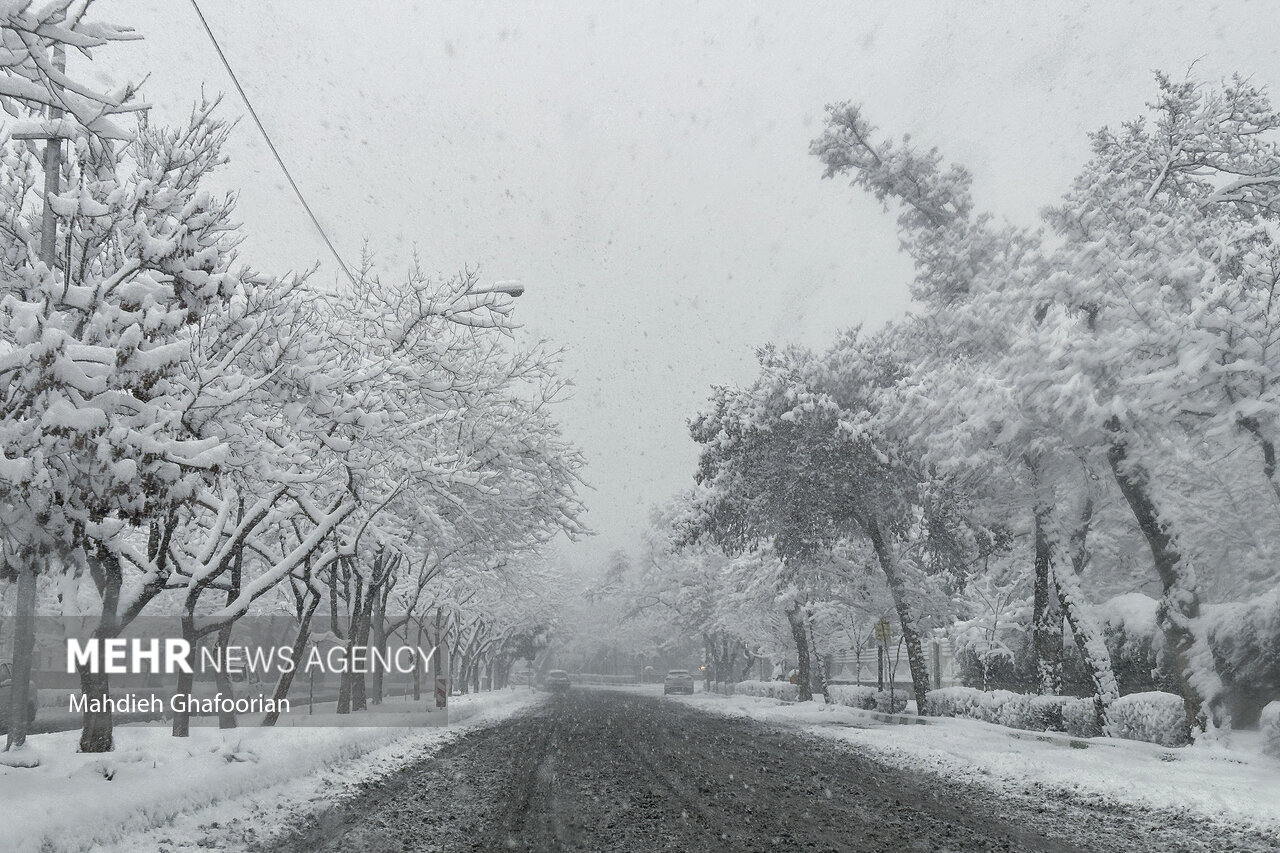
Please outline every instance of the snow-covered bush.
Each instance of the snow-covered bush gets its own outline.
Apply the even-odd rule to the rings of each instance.
[[[1206,638],[1212,650],[1215,663],[1222,676],[1233,719],[1237,725],[1250,725],[1261,710],[1261,705],[1273,696],[1274,685],[1280,684],[1280,588],[1247,601],[1210,605],[1205,608]]]
[[[1052,731],[1061,732],[1066,731],[1064,712],[1066,705],[1076,700],[1072,697],[1049,695],[1036,695],[1031,698],[1032,725],[1026,727],[1035,731]]]
[[[1014,694],[1010,695],[1006,693],[993,703],[997,722],[1008,727],[1031,731],[1065,731],[1063,711],[1066,704],[1075,700],[1071,697],[1029,694]]]
[[[1042,730],[1034,704],[1035,695],[1029,694],[1020,694],[1016,693],[1009,696],[1005,696],[996,709],[996,718],[998,723],[1008,727],[1027,730]]]
[[[1261,713],[1260,725],[1263,736],[1263,751],[1268,755],[1280,759],[1280,699],[1267,704]]]
[[[798,697],[798,685],[783,681],[744,681],[737,683],[734,687],[734,693],[790,701],[796,701]]]
[[[876,706],[876,688],[870,686],[840,685],[829,685],[828,692],[832,703],[865,710],[874,710]]]
[[[978,718],[977,708],[982,700],[983,692],[975,688],[958,686],[938,689],[928,692],[926,699],[926,714],[932,716]]]
[[[1097,720],[1094,700],[1090,697],[1069,699],[1061,706],[1061,710],[1064,728],[1067,733],[1077,737],[1100,737],[1103,733]]]
[[[1151,692],[1131,694],[1121,697],[1112,704],[1108,711],[1108,725],[1112,736],[1161,744],[1167,746],[1179,746],[1187,744],[1186,721],[1185,710],[1182,697],[1169,693],[1151,691]]]
[[[1244,601],[1210,604],[1203,608],[1205,634],[1217,671],[1221,674],[1232,719],[1236,726],[1251,726],[1269,696],[1264,686],[1280,683],[1280,590]],[[1142,593],[1128,593],[1104,600],[1096,606],[1121,693],[1128,694],[1157,690],[1177,692],[1177,676],[1157,621],[1158,601]],[[1078,653],[1072,647],[1067,654],[1068,677],[1087,687]]]
[[[1032,731],[1061,731],[1065,730],[1064,709],[1073,702],[1085,701],[1092,714],[1092,700],[1075,700],[1070,697],[1023,694],[1000,690],[987,692],[965,687],[951,687],[931,691],[926,699],[927,714],[936,716],[969,718]]]
[[[1153,689],[1158,684],[1155,680],[1159,656],[1163,647],[1163,638],[1157,623],[1158,601],[1138,591],[1111,597],[1097,605],[1096,611],[1102,627],[1120,689],[1124,694]]]
[[[978,719],[988,722],[999,724],[1004,724],[1002,717],[1002,711],[1006,705],[1019,703],[1025,695],[1006,690],[996,690],[982,694],[982,700],[977,707]]]
[[[891,695],[890,691],[879,691],[874,694],[875,710],[885,713],[900,713],[904,710],[909,697],[907,691],[894,691]]]

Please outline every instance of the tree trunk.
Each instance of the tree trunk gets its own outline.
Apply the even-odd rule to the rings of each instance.
[[[929,676],[927,664],[910,609],[905,584],[889,542],[877,522],[873,521],[866,529],[885,575],[900,622],[902,637],[907,649],[909,666],[911,673],[918,714],[923,715],[926,709],[926,699],[929,687]]]
[[[279,707],[288,694],[298,666],[302,665],[303,657],[309,641],[311,621],[320,601],[320,596],[312,590],[292,647],[294,667],[281,672],[272,695],[273,709],[269,711],[262,722],[262,726],[273,726],[277,723],[280,714]]]
[[[364,585],[360,579],[356,577],[351,614],[347,626],[343,671],[340,676],[339,685],[339,694],[337,703],[336,714],[349,714],[352,709],[353,674],[351,670],[353,665],[354,649],[358,629],[359,615],[363,602]]]
[[[461,677],[462,651],[462,630],[460,625],[456,633],[456,638],[450,645],[447,668],[449,677],[448,685],[450,695],[458,684]]]
[[[82,724],[80,751],[87,753],[101,753],[113,750],[113,713],[105,707],[105,701],[109,696],[109,676],[105,673],[92,673],[81,665],[78,669],[82,695],[87,701]],[[97,561],[93,574],[101,597],[99,621],[92,635],[95,641],[116,637],[120,631],[118,612],[119,596],[123,578],[118,558],[104,551],[91,558]],[[90,710],[96,699],[101,710]]]
[[[28,709],[34,650],[37,583],[37,567],[33,564],[25,564],[18,570],[17,589],[13,626],[13,657],[11,671],[10,702],[6,750],[24,747],[28,723]]]
[[[353,665],[355,636],[348,636],[344,651],[344,667],[339,680],[339,693],[337,702],[336,713],[341,714],[348,714],[352,712],[353,687],[355,675],[351,671]]]
[[[701,670],[704,682],[704,690],[709,692],[714,672],[716,667],[717,652],[712,636],[704,632],[702,633],[704,648],[704,662],[702,670]]]
[[[219,665],[215,673],[215,677],[218,693],[229,699],[234,699],[234,689],[227,670],[230,639],[234,624],[234,617],[219,627],[215,646],[219,655]],[[241,544],[236,549],[230,568],[230,582],[227,589],[226,604],[231,606],[240,595],[243,572],[244,548]],[[236,729],[237,723],[233,708],[229,703],[220,703],[218,707],[219,729]],[[240,513],[243,517],[243,505],[241,501]]]
[[[370,576],[366,585],[364,599],[358,611],[359,615],[356,626],[356,645],[365,650],[365,667],[376,670],[377,666],[370,654],[370,639],[375,609],[381,599],[384,587],[388,580],[391,568],[390,559],[384,551],[380,551],[375,555]],[[351,686],[351,702],[353,710],[367,710],[368,702],[367,686],[363,667],[361,671],[352,673]]]
[[[1194,625],[1200,614],[1200,603],[1194,569],[1179,551],[1167,522],[1162,519],[1149,491],[1149,475],[1142,466],[1128,459],[1123,436],[1115,435],[1108,450],[1108,460],[1114,476],[1150,548],[1163,591],[1158,613],[1158,622],[1177,665],[1186,719],[1185,726],[1188,739],[1207,728],[1207,713],[1211,714],[1215,728],[1229,727],[1229,721],[1220,703],[1222,688],[1208,653],[1198,656],[1210,661],[1207,666],[1197,663],[1198,644]],[[1114,419],[1108,426],[1114,432],[1119,432],[1118,422]]]
[[[1276,497],[1280,501],[1280,478],[1278,470],[1276,449],[1274,444],[1265,434],[1257,418],[1251,417],[1240,418],[1240,426],[1255,437],[1263,457],[1263,472]]]
[[[1101,627],[1093,616],[1092,606],[1082,592],[1079,579],[1074,572],[1063,571],[1056,580],[1060,606],[1088,668],[1094,695],[1095,717],[1102,732],[1107,733],[1107,708],[1120,695]]]
[[[28,706],[31,700],[30,689],[34,651],[38,574],[39,568],[34,559],[23,560],[17,572],[17,588],[13,629],[9,719],[5,751],[24,747],[28,724]],[[46,141],[42,159],[44,174],[44,197],[39,257],[51,271],[55,266],[57,237],[57,214],[48,200],[60,190],[62,140],[52,138]],[[53,63],[58,70],[65,71],[65,50],[60,44],[52,48]],[[62,116],[63,110],[50,106],[48,114],[51,121]]]
[[[383,599],[379,595],[378,604],[373,615],[372,636],[373,646],[385,654],[389,648],[385,629]],[[374,665],[371,680],[371,700],[374,705],[382,705],[384,689],[384,671],[380,665]]]
[[[441,611],[438,607],[436,611],[435,630],[433,640],[433,653],[432,670],[433,680],[437,682],[445,677],[444,695],[435,694],[435,686],[433,682],[433,693],[436,697],[435,702],[437,708],[447,708],[448,684],[445,676],[449,665],[444,659],[444,640],[442,635],[441,616]]]
[[[175,708],[173,717],[172,730],[172,737],[188,737],[190,728],[189,698],[193,688],[193,673],[189,673],[179,668],[175,693],[175,697],[182,697],[181,710]],[[181,628],[183,638],[194,653],[197,649],[197,639],[194,628],[194,618],[190,610],[184,610],[181,619]]]
[[[742,645],[733,638],[726,638],[725,663],[724,671],[719,676],[720,680],[727,684],[732,683],[737,665],[738,656],[743,652]]]
[[[81,692],[87,704],[83,717],[79,751],[83,753],[101,753],[113,751],[113,717],[111,711],[106,709],[104,703],[109,697],[109,676],[105,673],[95,673],[80,665],[78,672]],[[95,701],[103,710],[91,710]]]
[[[1093,689],[1096,722],[1102,732],[1107,733],[1107,710],[1112,702],[1119,697],[1119,690],[1112,663],[1101,626],[1095,618],[1092,605],[1082,591],[1080,579],[1090,560],[1088,539],[1094,508],[1093,498],[1087,498],[1083,506],[1080,519],[1069,539],[1071,571],[1055,575],[1055,582],[1061,608],[1088,668]]]
[[[810,640],[810,649],[813,656],[819,687],[823,695],[825,704],[831,704],[832,702],[829,691],[828,678],[823,659],[814,634],[811,616],[806,613]]]
[[[228,622],[219,628],[216,643],[220,664],[215,673],[216,691],[225,698],[234,699],[234,689],[227,666],[229,642],[233,626],[233,622]],[[233,729],[237,727],[237,723],[233,708],[227,703],[220,703],[217,710],[220,729]]]
[[[351,704],[352,710],[359,711],[367,710],[367,687],[363,667],[368,667],[370,660],[369,653],[369,642],[371,614],[375,592],[371,588],[366,594],[363,611],[357,623],[357,634],[354,645],[364,649],[365,655],[365,660],[361,671],[351,672]]]
[[[1052,545],[1048,529],[1050,509],[1045,505],[1036,506],[1034,517],[1033,645],[1039,693],[1050,695],[1060,695],[1062,684],[1063,646],[1062,622],[1063,616],[1056,593]]]
[[[461,655],[458,667],[458,677],[457,681],[461,695],[467,695],[470,691],[470,676],[471,662],[469,652],[465,652]]]
[[[810,676],[810,652],[805,622],[801,606],[798,602],[792,602],[785,612],[797,650],[798,662],[798,674],[797,678],[798,696],[799,701],[811,701],[813,697],[811,689]]]
[[[413,699],[415,703],[421,701],[421,672],[423,667],[427,662],[421,659],[421,648],[423,636],[423,628],[420,620],[417,627],[417,641],[414,652],[413,683]]]

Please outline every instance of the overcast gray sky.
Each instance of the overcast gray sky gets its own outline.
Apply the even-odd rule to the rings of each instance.
[[[588,523],[601,535],[567,551],[579,563],[632,543],[651,506],[690,482],[696,453],[684,426],[714,383],[749,379],[755,347],[770,340],[821,346],[844,326],[881,323],[908,310],[909,264],[898,254],[892,216],[848,187],[825,180],[807,150],[829,101],[858,100],[883,130],[910,134],[972,168],[979,203],[1024,223],[1061,193],[1087,155],[1086,131],[1135,116],[1153,93],[1152,69],[1216,78],[1238,70],[1273,88],[1280,83],[1280,6],[1264,3],[743,3],[443,3],[400,0],[200,0],[204,11],[287,163],[341,252],[352,261],[366,237],[391,275],[416,245],[428,268],[446,273],[477,264],[487,279],[521,279],[529,289],[518,305],[525,332],[568,345],[565,372],[577,385],[560,418],[589,457]],[[139,29],[146,41],[102,50],[96,66],[113,81],[151,74],[143,92],[162,117],[177,118],[204,89],[228,92],[225,110],[240,115],[241,106],[187,0],[96,0],[94,15]],[[249,258],[274,272],[320,263],[326,277],[336,269],[248,119],[237,130],[223,183],[239,190]]]

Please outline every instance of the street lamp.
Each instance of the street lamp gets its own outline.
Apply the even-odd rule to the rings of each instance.
[[[502,294],[513,297],[520,297],[525,291],[523,284],[516,280],[509,280],[496,282],[492,285],[486,288],[474,289],[466,291],[468,295]]]

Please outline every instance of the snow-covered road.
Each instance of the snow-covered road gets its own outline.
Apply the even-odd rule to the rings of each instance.
[[[260,838],[275,836],[307,815],[410,763],[416,763],[467,731],[492,724],[543,698],[525,689],[456,696],[450,701],[449,726],[360,726],[358,714],[339,726],[334,718],[320,726],[245,727],[227,730],[206,726],[194,727],[189,738],[172,738],[164,726],[120,726],[116,733],[116,750],[105,754],[76,753],[78,731],[33,735],[25,755],[39,760],[39,767],[22,768],[0,765],[0,802],[4,805],[0,827],[0,853],[137,853],[243,849]],[[388,701],[382,710],[389,713],[397,703]]]
[[[704,850],[963,851],[1144,851],[1273,850],[1273,840],[1246,832],[1227,838],[1216,828],[1175,814],[1112,803],[1103,808],[1076,802],[994,795],[990,788],[890,762],[836,739],[818,738],[792,727],[706,713],[688,704],[635,693],[577,689],[494,726],[470,731],[433,756],[412,764],[296,825],[290,837],[265,843],[259,849],[282,853],[321,850],[401,851],[587,850],[594,851]]]

